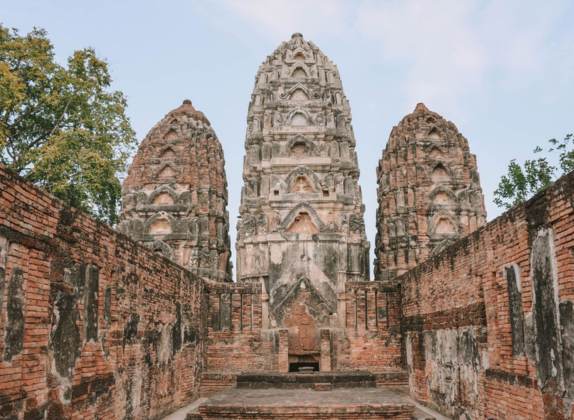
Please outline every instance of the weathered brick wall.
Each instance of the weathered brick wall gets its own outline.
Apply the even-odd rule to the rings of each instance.
[[[206,371],[203,375],[201,389],[202,396],[210,395],[217,391],[234,386],[236,375],[242,372],[271,371],[278,371],[279,340],[278,331],[272,330],[262,331],[262,303],[261,288],[260,284],[244,283],[236,283],[206,282],[205,290],[208,315],[208,336],[206,346]]]
[[[573,309],[574,293],[574,173],[571,173],[524,205],[516,207],[420,266],[400,277],[404,339],[411,392],[416,398],[438,408],[446,414],[456,416],[466,413],[471,418],[572,418],[571,400],[574,395],[574,313]]]
[[[383,282],[347,282],[345,294],[346,305],[345,328],[338,336],[334,343],[337,370],[368,370],[374,373],[401,369],[400,314],[400,297],[399,290],[395,284]]]
[[[289,348],[287,344],[287,330],[270,326],[264,329],[265,305],[259,284],[245,283],[230,284],[217,282],[206,282],[206,291],[208,306],[208,337],[206,351],[206,371],[202,385],[202,393],[207,395],[215,390],[235,385],[229,375],[246,372],[287,371]],[[399,290],[396,284],[377,282],[347,282],[344,296],[345,306],[343,328],[336,327],[321,329],[321,370],[368,370],[375,373],[398,371],[402,366],[401,356]]]
[[[63,206],[59,201],[0,168],[0,398],[0,418],[11,418],[154,418],[187,402],[198,395],[200,374],[203,366],[204,324],[201,283],[180,267],[83,214]]]
[[[235,284],[221,283],[209,283],[206,288],[209,312],[207,350],[207,371],[223,373],[238,373],[244,371],[267,371],[276,370],[276,340],[262,333],[262,320],[261,287],[250,283],[239,283]]]

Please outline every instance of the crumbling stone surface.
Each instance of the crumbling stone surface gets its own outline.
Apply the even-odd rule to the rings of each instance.
[[[169,257],[186,268],[201,275],[226,281],[231,281],[229,226],[227,208],[227,183],[225,174],[223,150],[207,118],[193,107],[191,101],[185,100],[181,106],[171,111],[151,129],[140,145],[123,185],[122,212],[118,229],[136,240],[144,243],[155,251]]]
[[[262,282],[268,298],[268,309],[264,327],[278,328],[289,326],[292,343],[296,334],[294,324],[307,325],[305,342],[317,351],[319,343],[318,332],[320,328],[334,326],[344,318],[338,313],[337,293],[343,292],[345,281],[368,280],[368,249],[363,218],[364,207],[358,182],[359,172],[349,103],[345,96],[337,67],[312,42],[305,40],[301,34],[295,33],[290,40],[281,44],[259,68],[248,112],[243,179],[237,247],[237,276],[239,281]],[[292,304],[296,304],[301,319],[290,313]]]
[[[453,242],[482,226],[487,219],[475,156],[470,153],[468,142],[459,132],[453,123],[419,103],[413,112],[405,117],[393,128],[377,169],[378,187],[377,232],[375,248],[375,279],[390,280],[421,263],[431,255],[436,254]]]

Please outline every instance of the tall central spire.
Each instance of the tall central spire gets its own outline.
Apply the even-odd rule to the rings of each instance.
[[[290,306],[297,302],[307,307],[306,313],[313,315],[315,326],[330,325],[337,316],[337,293],[343,290],[346,280],[368,280],[368,244],[365,233],[361,192],[358,182],[359,173],[349,104],[344,94],[337,67],[311,42],[305,40],[301,34],[295,32],[290,40],[281,44],[260,66],[249,106],[240,215],[238,226],[237,259],[238,281],[263,281],[269,300],[269,325],[288,326],[293,322]],[[312,344],[298,343],[303,346]]]

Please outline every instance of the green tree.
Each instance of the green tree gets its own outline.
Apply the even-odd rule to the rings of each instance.
[[[508,208],[523,202],[533,195],[549,186],[557,177],[574,170],[574,134],[567,134],[563,140],[549,139],[549,146],[546,150],[539,146],[534,151],[535,154],[545,153],[547,155],[534,159],[526,160],[523,167],[514,159],[509,163],[506,174],[502,176],[497,188],[494,193],[494,202],[498,207]],[[558,162],[557,166],[550,163],[549,158],[557,156]]]
[[[42,29],[34,29],[26,35],[20,35],[16,29],[8,29],[0,24],[0,163],[54,194],[67,204],[89,212],[99,219],[112,224],[116,222],[121,189],[117,173],[125,170],[126,160],[136,144],[135,134],[126,115],[126,99],[121,92],[110,90],[111,79],[106,62],[97,57],[94,50],[89,48],[75,51],[64,66],[55,62],[53,46]]]

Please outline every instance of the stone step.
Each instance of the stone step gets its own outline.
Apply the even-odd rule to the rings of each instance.
[[[306,388],[313,389],[318,384],[330,384],[331,388],[373,388],[377,386],[377,376],[368,372],[313,372],[311,373],[245,373],[237,375],[237,388],[265,389],[274,388],[294,389],[295,388]]]
[[[317,383],[313,384],[313,390],[318,391],[329,391],[333,389],[333,387],[331,383]]]
[[[375,373],[377,386],[401,386],[408,385],[408,373],[405,371],[390,371],[386,372],[380,373]]]
[[[415,416],[415,407],[412,401],[404,391],[391,388],[374,388],[336,389],[322,391],[295,389],[232,389],[215,395],[199,406],[197,412],[188,416],[187,420],[262,419],[301,419],[346,419],[350,420],[369,419],[383,419],[412,420]]]

